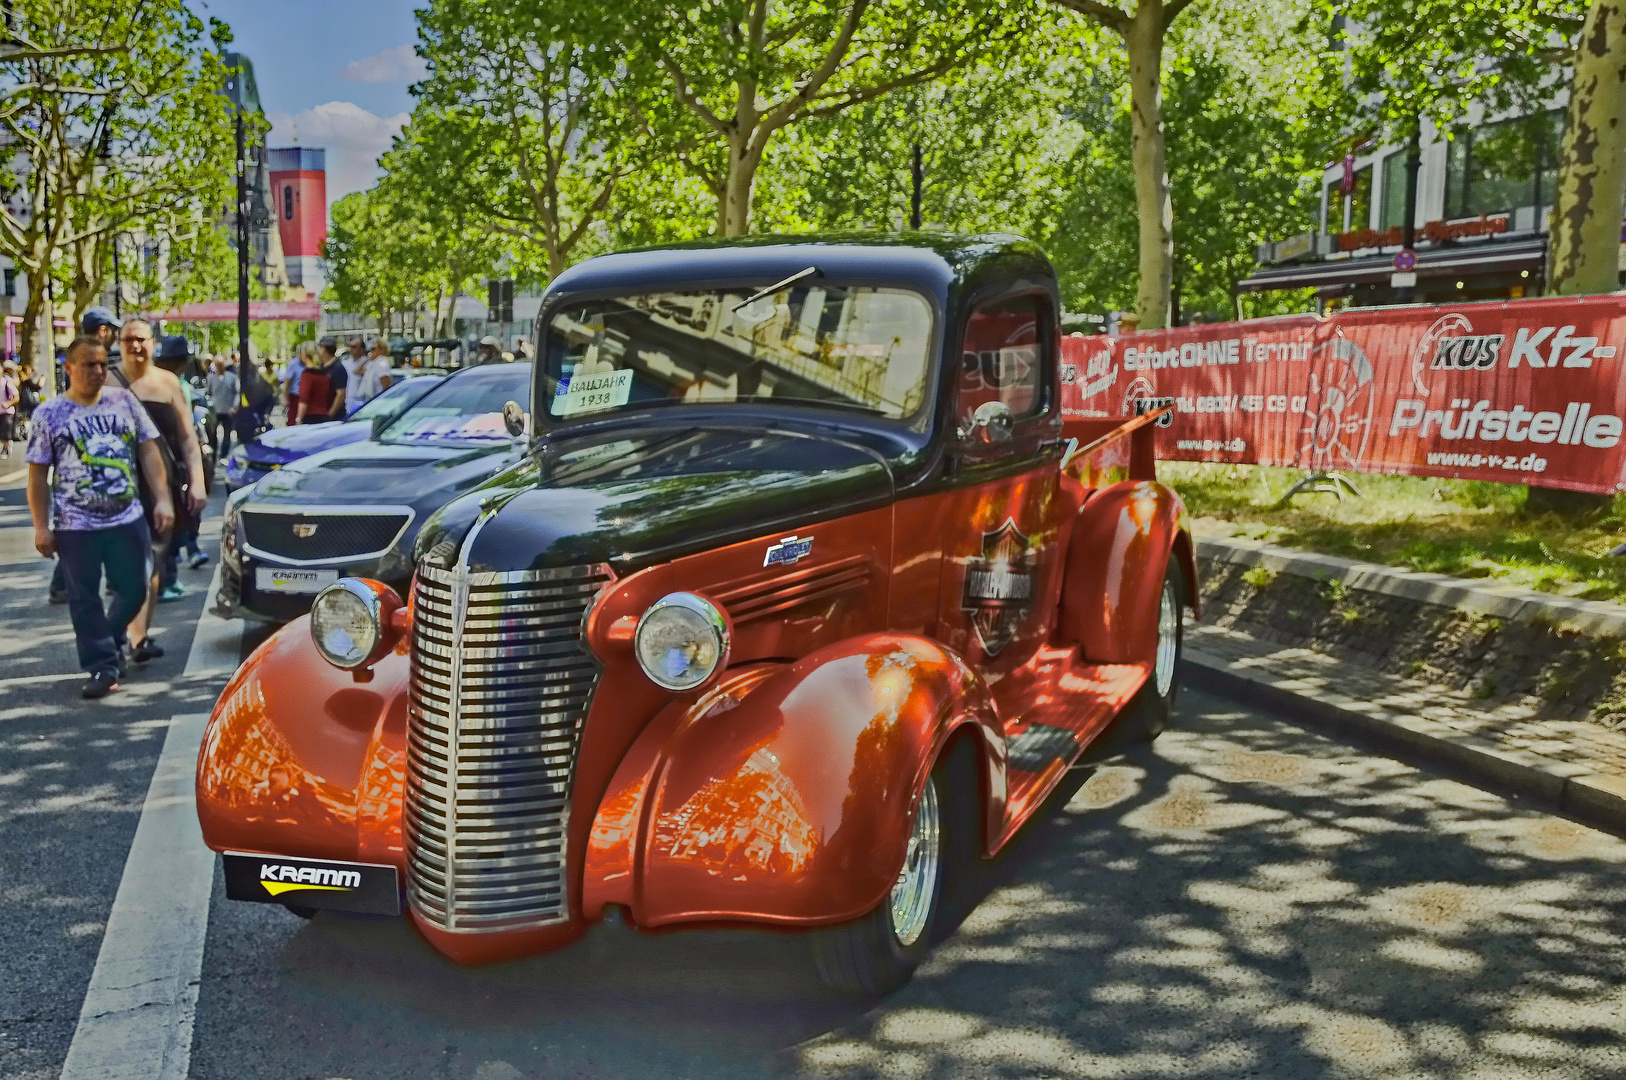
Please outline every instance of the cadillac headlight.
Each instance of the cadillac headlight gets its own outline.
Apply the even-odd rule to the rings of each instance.
[[[710,602],[696,594],[680,592],[667,595],[651,606],[639,621],[634,638],[634,649],[643,672],[657,685],[672,691],[690,690],[704,683],[725,663],[729,644],[728,625],[720,611]]]
[[[311,608],[311,634],[317,649],[330,664],[343,669],[358,669],[375,660],[384,632],[382,607],[377,591],[359,579],[344,578],[321,590]]]
[[[239,488],[228,496],[224,510],[221,539],[221,554],[223,559],[234,565],[238,564],[238,535],[240,516],[240,509],[252,490],[248,488]]]

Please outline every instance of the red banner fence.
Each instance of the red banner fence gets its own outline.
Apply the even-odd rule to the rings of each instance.
[[[1295,316],[1105,337],[1062,338],[1063,414],[1076,419],[1127,416],[1170,401],[1176,408],[1158,442],[1163,458],[1490,480],[1600,493],[1626,490],[1623,418],[1626,414],[1626,296],[1610,296],[1350,311],[1326,318]]]

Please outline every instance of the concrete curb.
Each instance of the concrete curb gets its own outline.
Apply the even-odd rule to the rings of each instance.
[[[1237,538],[1199,537],[1196,541],[1196,556],[1218,563],[1263,567],[1271,571],[1319,580],[1338,580],[1352,588],[1408,599],[1417,602],[1468,611],[1512,621],[1543,622],[1570,627],[1594,636],[1626,638],[1626,604],[1563,597],[1509,584],[1496,584],[1432,573],[1408,570],[1286,548],[1258,541]]]
[[[1405,756],[1449,766],[1491,787],[1536,797],[1560,808],[1571,816],[1618,833],[1626,833],[1626,778],[1595,772],[1584,767],[1558,762],[1457,731],[1444,724],[1369,701],[1355,700],[1301,680],[1281,679],[1188,646],[1184,652],[1186,684],[1282,715],[1286,718],[1361,736]]]

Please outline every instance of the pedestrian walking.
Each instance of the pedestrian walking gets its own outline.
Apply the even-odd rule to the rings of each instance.
[[[16,425],[21,394],[16,365],[10,361],[6,361],[0,368],[0,457],[9,458],[11,443],[16,439]]]
[[[283,387],[286,404],[285,425],[291,426],[298,423],[298,410],[301,376],[307,365],[315,365],[315,343],[303,342],[296,348],[295,353],[289,360],[282,370],[279,380]]]
[[[80,667],[90,676],[81,691],[85,698],[101,698],[118,686],[127,664],[127,626],[145,600],[151,563],[151,535],[140,498],[140,478],[149,486],[153,524],[164,532],[174,526],[174,508],[158,447],[159,431],[132,392],[107,385],[108,359],[104,346],[96,338],[79,337],[66,352],[69,387],[64,394],[40,405],[34,414],[27,454],[29,465],[28,500],[37,550],[44,557],[56,556],[63,568]],[[104,572],[113,600],[104,608],[102,582]]]
[[[222,356],[216,355],[205,381],[206,392],[214,412],[213,429],[210,434],[215,446],[215,460],[220,461],[230,454],[234,420],[240,407],[240,385],[236,372],[228,366]]]
[[[164,651],[148,635],[155,604],[177,601],[187,594],[177,577],[180,537],[187,535],[208,501],[201,449],[192,415],[190,399],[176,376],[153,363],[154,338],[151,325],[144,319],[129,319],[119,333],[124,360],[115,377],[125,381],[162,435],[160,453],[173,478],[169,487],[175,492],[173,529],[161,529],[150,519],[155,567],[149,578],[148,597],[128,626],[132,660],[140,664],[164,656]]]
[[[384,340],[380,338],[375,340],[366,358],[358,368],[359,376],[356,392],[357,408],[390,387],[397,377],[391,365],[391,358]]]
[[[34,412],[41,402],[41,392],[43,388],[31,364],[24,363],[19,370],[18,434],[20,440],[26,441],[25,434],[28,429]]]
[[[359,385],[361,372],[367,362],[367,349],[362,337],[353,337],[348,341],[347,352],[341,359],[352,394],[347,395],[349,405],[352,410],[356,405],[353,392]]]
[[[81,318],[80,329],[81,335],[95,340],[106,352],[110,367],[116,367],[121,360],[117,337],[122,323],[108,307],[98,305],[87,309]],[[68,595],[65,580],[65,569],[59,560],[48,587],[48,602],[52,604],[68,604]],[[58,353],[56,368],[57,381],[56,390],[58,394],[65,393],[70,381],[66,369],[66,353]]]
[[[346,369],[336,356],[336,342],[331,338],[324,338],[318,348],[315,367],[308,366],[301,376],[298,419],[299,424],[319,423],[343,418],[348,377]]]

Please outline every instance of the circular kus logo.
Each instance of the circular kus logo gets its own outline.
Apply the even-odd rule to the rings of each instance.
[[[1307,422],[1300,433],[1303,438],[1297,455],[1302,466],[1318,471],[1352,470],[1358,467],[1369,437],[1375,402],[1373,368],[1366,354],[1355,342],[1340,336],[1318,347],[1312,355],[1317,365],[1311,374],[1306,413]]]

